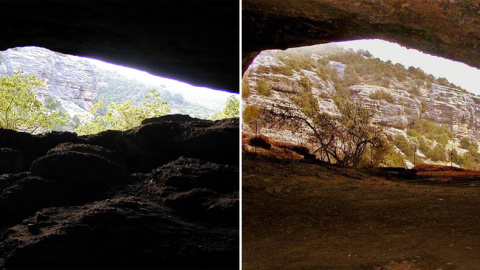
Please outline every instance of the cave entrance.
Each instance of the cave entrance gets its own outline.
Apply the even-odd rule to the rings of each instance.
[[[345,104],[354,103],[372,113],[371,123],[384,131],[385,148],[370,151],[368,146],[363,150],[365,154],[361,161],[366,165],[411,167],[420,163],[448,165],[456,163],[466,168],[479,169],[480,156],[478,150],[480,139],[480,124],[476,120],[480,115],[479,83],[480,71],[462,63],[430,55],[389,42],[376,39],[333,43],[285,50],[268,50],[260,53],[244,73],[242,91],[244,124],[243,131],[247,137],[263,135],[262,140],[268,141],[270,151],[276,143],[278,149],[288,150],[290,157],[305,158],[305,148],[322,160],[332,162],[332,158],[327,156],[318,139],[312,138],[312,130],[307,123],[289,123],[272,129],[271,116],[261,115],[272,113],[272,108],[283,113],[283,122],[289,116],[303,117],[313,122],[312,116],[325,113],[333,118],[343,117]],[[259,151],[258,147],[251,146],[251,151]]]
[[[168,114],[183,114],[202,119],[216,119],[228,117],[222,113],[228,101],[237,100],[236,95],[223,91],[194,86],[171,79],[154,76],[146,72],[93,59],[63,54],[38,47],[19,47],[0,52],[0,77],[4,77],[2,93],[9,96],[2,97],[2,109],[5,113],[0,117],[2,127],[33,133],[41,133],[52,130],[59,131],[74,131],[80,134],[96,133],[108,129],[126,129],[137,125],[145,118]],[[23,88],[24,92],[19,92],[20,84]],[[16,85],[8,90],[7,85]],[[29,94],[30,88],[35,93]]]

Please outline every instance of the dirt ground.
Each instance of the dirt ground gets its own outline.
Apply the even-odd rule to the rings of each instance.
[[[432,269],[480,269],[480,181],[471,180],[464,182],[449,183],[444,181],[414,181],[398,179],[389,179],[369,170],[342,169],[330,166],[297,162],[278,161],[245,154],[243,158],[243,230],[242,251],[243,269],[364,269],[387,270]]]

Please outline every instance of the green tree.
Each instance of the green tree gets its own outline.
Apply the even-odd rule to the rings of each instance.
[[[240,103],[236,96],[234,94],[227,99],[225,106],[222,111],[223,113],[226,117],[227,118],[239,117],[240,107]]]
[[[114,102],[108,104],[106,114],[101,116],[99,113],[100,109],[104,106],[103,101],[96,103],[90,110],[91,115],[85,115],[80,117],[80,123],[76,124],[76,128],[74,131],[80,135],[99,133],[106,130],[124,130],[132,128],[139,125],[144,119],[148,118],[161,116],[166,114],[170,111],[167,106],[166,102],[160,100],[160,95],[152,88],[145,97],[143,102],[138,106],[133,106],[133,102],[129,100],[122,103]]]
[[[0,77],[0,128],[10,129],[32,133],[39,133],[51,130],[57,126],[65,124],[69,118],[68,114],[62,115],[59,110],[51,109],[54,104],[47,103],[44,107],[42,102],[37,99],[32,87],[38,87],[42,86],[43,80],[39,80],[34,76],[21,76],[23,72],[14,72],[12,76]]]
[[[215,113],[211,118],[211,120],[217,120],[227,118],[239,117],[240,105],[240,103],[236,96],[237,95],[231,95],[226,101],[224,108],[219,112]]]

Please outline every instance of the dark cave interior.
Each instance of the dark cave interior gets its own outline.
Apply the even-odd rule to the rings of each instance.
[[[69,132],[53,132],[35,135],[0,128],[0,269],[20,268],[39,269],[95,268],[166,269],[237,269],[239,263],[239,119],[235,118],[213,121],[196,119],[185,115],[169,115],[149,119],[137,127],[124,131],[107,131],[94,135],[82,136]],[[194,85],[239,93],[239,1],[0,1],[2,31],[0,35],[0,50],[23,46],[39,46],[63,53],[94,58],[143,70],[155,75],[171,78]]]
[[[37,46],[67,54],[89,57],[146,71],[152,74],[186,82],[190,84],[238,93],[239,17],[239,2],[234,0],[226,1],[4,1],[0,2],[0,23],[3,27],[0,36],[0,50],[23,46]]]
[[[399,1],[363,0],[353,2],[345,0],[316,0],[312,1],[302,0],[242,0],[242,67],[243,73],[259,52],[269,49],[284,49],[339,41],[374,38],[390,41],[431,54],[462,62],[474,67],[480,67],[480,53],[478,49],[480,34],[479,18],[480,6],[478,2],[469,0],[457,1],[442,1],[430,0],[426,1],[404,0]]]

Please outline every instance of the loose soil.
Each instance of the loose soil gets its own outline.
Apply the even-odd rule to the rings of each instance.
[[[428,179],[420,176],[416,179],[403,179],[399,176],[391,176],[377,169],[348,169],[296,161],[288,162],[247,154],[243,155],[243,236],[242,253],[243,269],[413,269],[480,269],[480,178],[473,177],[452,179],[452,172],[447,179],[437,172],[429,175]],[[441,180],[434,181],[438,173]]]

